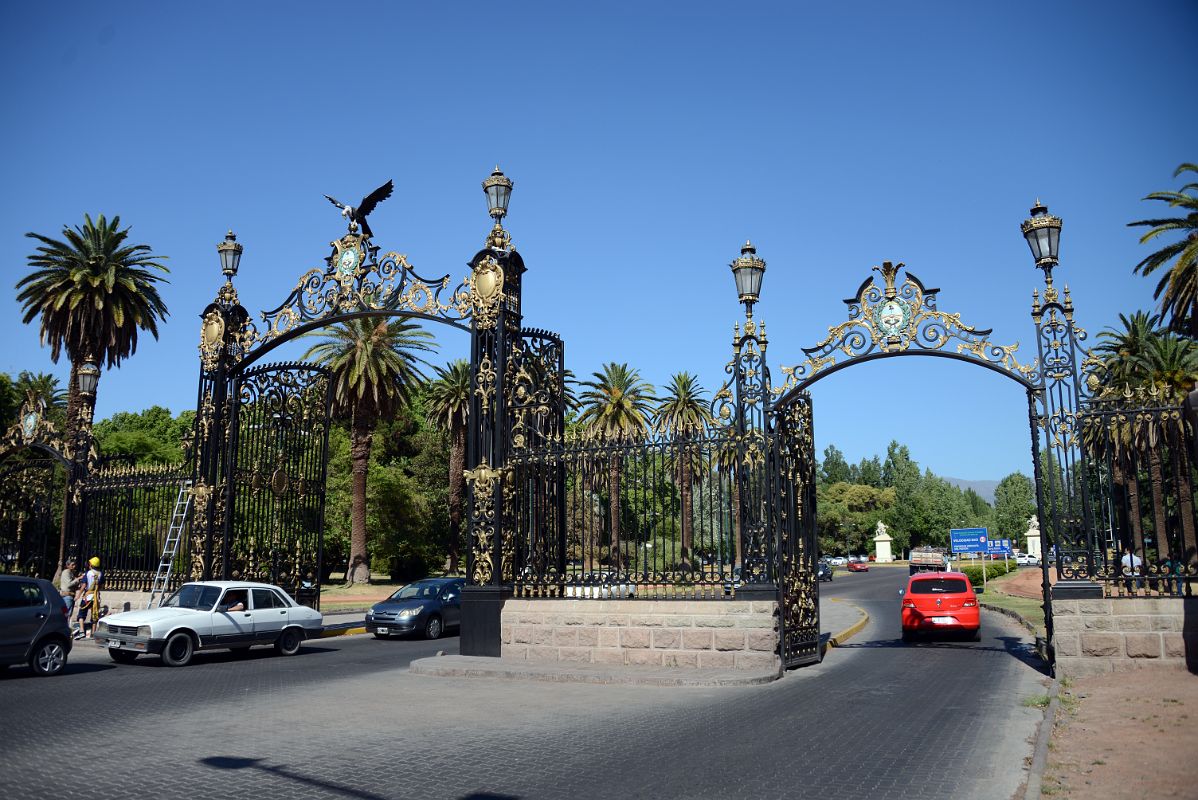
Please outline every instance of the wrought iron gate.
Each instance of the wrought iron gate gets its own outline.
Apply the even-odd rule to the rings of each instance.
[[[806,393],[797,393],[784,404],[772,408],[770,424],[770,525],[777,533],[777,564],[780,593],[780,655],[786,668],[820,661],[817,565],[815,454],[811,397]]]
[[[325,486],[331,396],[329,371],[312,363],[279,363],[256,367],[234,377],[232,384],[230,430],[227,455],[228,493],[220,556],[221,574],[224,579],[257,580],[279,585],[304,603],[318,606],[322,556]]]
[[[51,458],[34,458],[8,462],[0,468],[0,573],[13,573],[48,578],[55,572],[59,529],[54,510],[61,507],[62,479],[58,473],[59,461]]]

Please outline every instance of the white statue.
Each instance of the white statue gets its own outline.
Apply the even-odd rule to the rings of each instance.
[[[1038,515],[1033,515],[1029,517],[1027,530],[1025,535],[1026,539],[1026,553],[1038,559],[1041,558],[1041,533],[1039,525]]]
[[[887,526],[879,519],[876,526],[876,536],[878,537],[887,536]]]
[[[874,541],[875,545],[876,561],[880,563],[886,563],[894,560],[892,553],[892,539],[887,532],[887,527],[883,522],[879,520],[876,526],[876,535]]]

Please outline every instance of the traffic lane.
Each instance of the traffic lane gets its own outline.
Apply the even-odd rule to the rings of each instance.
[[[818,583],[820,596],[827,598],[844,599],[856,602],[858,600],[883,600],[897,597],[898,590],[904,587],[910,571],[905,567],[876,567],[871,565],[869,572],[850,573],[843,567],[836,567],[832,580]]]
[[[440,639],[392,638],[381,640],[364,634],[308,640],[296,656],[278,656],[270,646],[239,653],[223,650],[196,653],[192,664],[181,668],[166,667],[157,656],[142,656],[129,666],[113,662],[105,650],[86,640],[75,642],[63,674],[49,678],[37,677],[24,665],[0,670],[0,713],[15,720],[30,715],[70,714],[99,705],[108,721],[158,712],[173,712],[182,708],[279,689],[308,690],[312,685],[394,670],[405,670],[412,660],[435,655],[439,651],[457,654],[459,641],[456,631]]]

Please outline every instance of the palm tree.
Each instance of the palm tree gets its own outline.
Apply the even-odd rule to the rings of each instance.
[[[464,490],[464,473],[468,414],[471,395],[471,372],[469,363],[463,359],[450,362],[448,368],[434,367],[437,377],[428,387],[426,399],[427,409],[427,420],[434,428],[447,434],[451,444],[449,464],[449,503],[450,527],[449,572],[457,575],[460,556],[460,537]]]
[[[620,547],[620,476],[622,457],[619,447],[647,435],[652,402],[655,398],[653,387],[642,380],[638,370],[612,362],[603,366],[603,371],[593,373],[594,380],[580,383],[586,390],[580,397],[582,412],[579,419],[588,433],[595,441],[609,446],[610,458],[608,466],[609,512],[611,526],[610,554],[614,564],[618,570],[623,562]]]
[[[676,441],[675,471],[681,499],[682,527],[681,531],[682,567],[683,571],[690,571],[693,545],[693,487],[701,473],[695,469],[695,458],[700,452],[694,441],[713,420],[707,404],[703,399],[705,392],[698,383],[697,378],[684,371],[672,376],[666,395],[656,409],[655,422],[662,430],[672,433]]]
[[[350,422],[351,487],[352,491],[350,556],[346,577],[347,583],[369,583],[370,569],[367,553],[366,508],[367,473],[373,435],[379,421],[393,415],[397,409],[410,401],[413,388],[425,379],[418,366],[427,363],[415,353],[435,351],[435,344],[430,344],[431,334],[405,319],[385,320],[358,317],[322,332],[326,339],[310,347],[303,358],[317,361],[332,371],[333,414]]]
[[[28,371],[21,371],[15,384],[15,389],[22,398],[31,398],[39,402],[46,411],[61,410],[65,405],[67,392],[61,388],[59,378],[49,373],[32,373]]]
[[[1102,362],[1100,371],[1095,373],[1096,381],[1108,390],[1122,391],[1124,387],[1140,385],[1145,379],[1145,357],[1151,342],[1160,337],[1160,316],[1137,310],[1130,318],[1122,314],[1118,316],[1124,330],[1108,328],[1100,332],[1093,352]]]
[[[68,386],[67,435],[72,438],[79,413],[77,367],[90,358],[99,365],[116,366],[136,351],[139,329],[158,337],[157,323],[170,315],[155,286],[166,279],[158,273],[170,272],[148,245],[127,243],[130,228],[120,229],[120,216],[109,221],[101,214],[95,222],[86,214],[84,226],[63,227],[63,242],[30,231],[26,236],[42,243],[27,259],[33,271],[16,283],[26,325],[40,315],[40,342],[50,345],[52,362],[57,362],[64,349],[72,364]]]
[[[1180,209],[1185,216],[1152,218],[1129,223],[1129,227],[1143,226],[1151,229],[1140,238],[1142,245],[1166,233],[1180,232],[1182,238],[1151,253],[1138,264],[1133,271],[1146,276],[1172,261],[1167,271],[1160,279],[1154,292],[1154,299],[1161,299],[1161,314],[1167,319],[1170,329],[1193,337],[1198,335],[1198,196],[1193,193],[1198,187],[1198,183],[1188,183],[1178,192],[1167,191],[1150,193],[1145,199],[1166,202],[1171,209]],[[1198,164],[1184,162],[1174,171],[1174,178],[1188,172],[1198,173]]]
[[[81,415],[90,421],[94,408],[95,394],[88,398],[86,409],[78,390],[78,368],[88,360],[113,368],[136,352],[139,330],[148,331],[157,340],[157,323],[170,315],[156,285],[169,270],[146,244],[127,244],[130,228],[120,229],[119,215],[109,221],[101,214],[95,222],[88,214],[82,227],[62,227],[63,242],[30,231],[25,235],[42,243],[27,259],[32,271],[16,283],[25,325],[40,316],[40,342],[51,347],[51,360],[56,364],[64,349],[71,363],[65,430],[67,442],[74,442]],[[62,568],[68,515],[64,512],[57,568]]]

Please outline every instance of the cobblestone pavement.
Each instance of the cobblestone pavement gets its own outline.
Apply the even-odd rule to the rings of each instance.
[[[6,797],[219,798],[604,798],[773,798],[810,796],[856,798],[1010,798],[1021,783],[1040,711],[1023,706],[1021,699],[1044,690],[1021,630],[997,615],[986,614],[982,643],[944,642],[904,648],[898,641],[896,598],[903,573],[878,569],[821,587],[824,594],[851,597],[873,616],[869,626],[817,666],[790,672],[783,680],[761,687],[690,689],[531,683],[421,677],[407,674],[405,663],[441,649],[455,653],[457,640],[380,642],[359,635],[313,642],[298,657],[208,655],[186,669],[167,669],[153,661],[117,667],[96,651],[72,654],[72,674],[47,681],[13,669],[1,681],[0,793]]]

